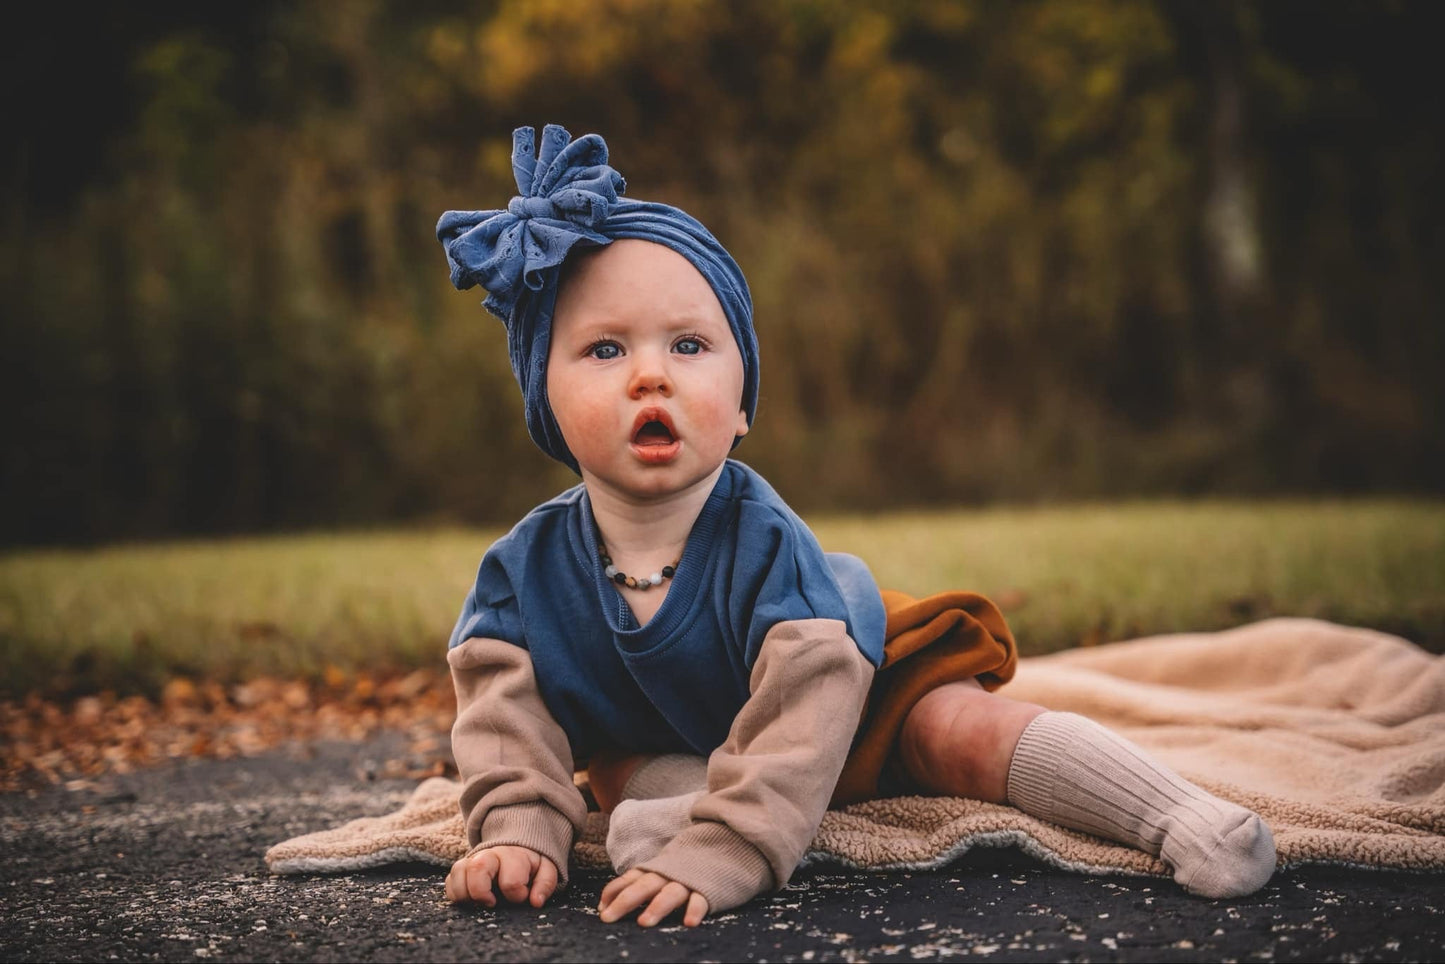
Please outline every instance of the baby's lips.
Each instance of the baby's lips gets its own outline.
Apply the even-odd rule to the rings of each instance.
[[[641,410],[635,419],[631,438],[634,444],[667,444],[677,440],[678,435],[669,413],[660,407],[652,406]],[[650,425],[658,426],[649,430]]]
[[[682,442],[675,440],[664,441],[660,440],[650,442],[646,441],[634,441],[630,447],[635,456],[646,464],[659,465],[669,464],[677,458],[682,448]]]

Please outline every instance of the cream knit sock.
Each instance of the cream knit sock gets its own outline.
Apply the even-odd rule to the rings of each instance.
[[[1214,898],[1242,896],[1259,889],[1272,875],[1276,862],[1275,842],[1267,825],[1253,812],[1207,793],[1146,755],[1141,749],[1089,719],[1075,714],[1049,711],[1038,716],[1025,729],[1014,752],[1008,776],[1008,801],[1032,816],[1134,846],[1160,857],[1174,872],[1174,879],[1192,894]]]
[[[610,814],[606,850],[617,874],[624,873],[632,867],[653,857],[680,832],[690,825],[690,809],[706,792],[706,758],[682,754],[669,754],[648,760],[635,771],[623,788],[623,800]]]

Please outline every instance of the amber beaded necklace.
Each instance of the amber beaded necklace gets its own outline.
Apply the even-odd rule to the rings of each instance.
[[[661,570],[641,579],[629,576],[618,569],[611,559],[599,533],[598,540],[598,553],[604,568],[605,575],[614,582],[631,589],[646,590],[658,586],[665,580],[670,579],[674,576],[680,557],[672,565],[664,566]]]

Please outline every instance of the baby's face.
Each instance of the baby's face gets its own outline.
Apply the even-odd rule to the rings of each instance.
[[[744,376],[742,359],[721,306],[707,281],[685,258],[662,244],[622,238],[571,263],[554,312],[547,376],[548,399],[559,426],[589,485],[601,483],[634,498],[655,498],[678,492],[710,476],[727,457],[735,438],[749,429],[741,404]]]

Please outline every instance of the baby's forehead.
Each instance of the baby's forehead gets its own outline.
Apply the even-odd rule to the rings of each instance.
[[[708,282],[684,255],[666,245],[654,241],[630,238],[619,238],[606,245],[577,246],[564,264],[562,281],[567,281],[604,273],[613,274],[638,273],[648,275],[658,274],[695,275],[705,286]]]
[[[588,248],[570,255],[562,270],[556,309],[556,322],[561,323],[574,316],[605,317],[609,315],[673,317],[694,317],[698,320],[729,324],[720,301],[708,280],[685,256],[662,244],[636,239],[619,239],[608,245]]]

